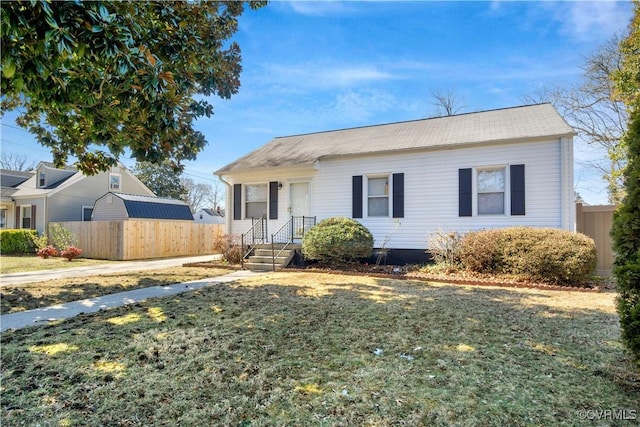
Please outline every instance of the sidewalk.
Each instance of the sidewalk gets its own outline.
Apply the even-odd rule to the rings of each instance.
[[[156,286],[108,295],[42,308],[27,311],[8,314],[0,316],[0,332],[4,332],[10,329],[20,329],[26,327],[69,318],[84,313],[91,313],[106,309],[136,303],[151,298],[168,296],[199,289],[206,287],[239,280],[263,274],[265,272],[253,272],[246,270],[240,270],[222,276],[166,286]],[[168,265],[162,264],[163,268]]]
[[[43,270],[0,275],[0,287],[4,285],[11,285],[65,278],[78,277],[90,275],[99,275],[130,271],[137,271],[182,266],[182,264],[210,261],[219,258],[220,255],[208,255],[202,256],[174,258],[155,260],[125,261],[119,262],[113,262],[102,265],[97,265],[81,267],[52,270]]]

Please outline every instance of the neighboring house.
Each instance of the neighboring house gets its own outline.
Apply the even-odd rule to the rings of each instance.
[[[438,230],[465,232],[472,230],[520,225],[574,230],[575,215],[573,181],[573,139],[575,132],[550,104],[539,104],[443,117],[275,138],[263,146],[215,172],[227,185],[227,233],[240,235],[250,229],[255,217],[266,217],[267,238],[292,216],[315,216],[317,220],[337,216],[356,218],[373,233],[376,248],[384,244],[394,252],[413,259],[423,257],[429,235]]]
[[[18,186],[30,178],[35,172],[16,171],[0,169],[0,229],[11,228],[17,228],[15,212],[15,206],[16,206],[12,197],[18,190]]]
[[[224,224],[224,215],[222,209],[218,208],[219,209],[202,209],[194,213],[193,216],[194,221],[198,223],[220,224]]]
[[[78,221],[90,221],[94,202],[108,191],[154,196],[153,192],[135,177],[127,168],[120,164],[93,176],[86,176],[73,167],[57,168],[47,162],[40,162],[24,181],[18,183],[11,187],[5,187],[5,181],[8,183],[19,178],[19,173],[2,170],[2,206],[5,219],[4,223],[7,228],[30,228],[42,233],[49,222]]]
[[[190,209],[188,205],[182,201],[171,199],[160,198],[153,196],[142,196],[110,192],[99,198],[95,203],[91,219],[93,221],[106,221],[136,219],[177,220],[182,220],[193,221],[193,217]]]

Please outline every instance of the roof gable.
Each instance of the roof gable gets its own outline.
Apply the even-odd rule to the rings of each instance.
[[[494,143],[551,137],[574,136],[575,132],[560,115],[550,103],[533,105],[403,122],[275,138],[265,145],[220,169],[215,174],[254,169],[276,167],[290,167],[313,163],[325,157],[373,154],[421,149],[434,149],[485,143]]]

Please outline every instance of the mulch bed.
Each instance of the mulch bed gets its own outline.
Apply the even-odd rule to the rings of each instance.
[[[491,286],[567,291],[592,292],[600,292],[613,289],[605,283],[588,282],[580,286],[570,286],[528,281],[511,277],[504,277],[489,275],[462,273],[437,274],[424,272],[405,266],[364,264],[356,263],[332,264],[330,265],[316,263],[303,267],[290,267],[279,271],[350,275],[366,275],[371,277],[397,279],[427,281],[464,285]],[[232,270],[241,270],[240,265],[234,265],[211,261],[212,262],[184,264],[190,267],[221,268]]]

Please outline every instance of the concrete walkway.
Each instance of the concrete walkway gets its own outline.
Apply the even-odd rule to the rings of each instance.
[[[0,331],[3,332],[12,329],[17,329],[69,318],[84,313],[91,313],[110,308],[136,303],[151,298],[168,296],[199,289],[206,287],[230,282],[263,274],[262,272],[253,272],[246,270],[240,270],[222,276],[166,286],[156,286],[118,293],[42,308],[27,311],[8,314],[0,316]],[[162,264],[163,268],[168,265]]]
[[[157,260],[123,261],[80,267],[59,269],[55,270],[43,270],[0,275],[0,286],[7,285],[11,285],[51,280],[63,278],[80,277],[90,275],[99,275],[116,273],[130,271],[139,271],[174,267],[189,263],[204,262],[219,259],[220,255],[207,255],[201,256],[163,259]]]

